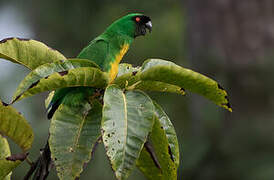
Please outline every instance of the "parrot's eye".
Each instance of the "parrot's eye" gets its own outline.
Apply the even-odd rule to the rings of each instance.
[[[136,22],[140,22],[141,18],[140,20],[140,17],[136,17],[135,20]]]

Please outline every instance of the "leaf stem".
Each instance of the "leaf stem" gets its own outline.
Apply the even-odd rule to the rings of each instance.
[[[27,158],[25,159],[27,163],[31,166],[33,166],[34,163],[33,162],[29,157],[25,157]]]
[[[136,86],[142,82],[143,81],[137,81],[137,82],[130,86],[125,89],[127,90],[131,90],[135,89]]]

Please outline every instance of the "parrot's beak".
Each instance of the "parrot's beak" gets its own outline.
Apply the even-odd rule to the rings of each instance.
[[[152,30],[152,23],[153,22],[149,21],[145,24],[145,27],[149,30],[150,34]]]

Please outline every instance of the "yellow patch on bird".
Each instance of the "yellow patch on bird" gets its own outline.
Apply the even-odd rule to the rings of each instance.
[[[110,82],[112,82],[114,80],[118,73],[118,67],[120,62],[125,54],[128,50],[129,48],[129,44],[125,44],[117,55],[116,54],[115,61],[110,65],[111,67],[109,73],[110,78]]]

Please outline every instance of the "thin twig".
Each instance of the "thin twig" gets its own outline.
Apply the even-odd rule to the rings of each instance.
[[[29,157],[25,157],[27,158],[25,159],[27,163],[31,166],[33,165],[33,163]]]
[[[24,180],[29,180],[31,177],[33,175],[32,179],[35,180],[44,180],[46,179],[48,175],[52,165],[50,148],[49,147],[48,140],[47,143],[44,148],[40,150],[40,155],[34,163],[29,160],[31,164],[31,167],[27,173],[24,178]],[[34,173],[34,176],[33,174]]]

